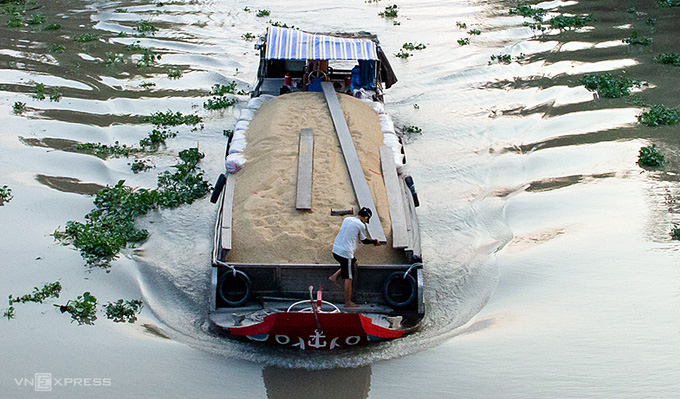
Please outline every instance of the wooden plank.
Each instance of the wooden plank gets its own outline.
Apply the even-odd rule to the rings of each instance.
[[[392,228],[392,246],[399,249],[408,247],[410,241],[406,223],[405,208],[396,168],[394,161],[394,154],[392,148],[385,146],[380,146],[381,163],[383,179],[386,189]]]
[[[233,174],[227,174],[227,179],[224,190],[224,199],[222,212],[221,239],[221,246],[222,250],[230,250],[232,242],[232,214],[235,178]]]
[[[368,224],[368,231],[371,237],[378,240],[383,243],[387,242],[376,208],[374,203],[357,153],[336,93],[332,83],[330,82],[322,82],[321,84],[336,131],[348,169],[359,207],[367,207],[371,209],[373,214]]]
[[[311,210],[312,188],[313,151],[313,130],[309,128],[305,128],[300,130],[298,164],[297,185],[296,209],[301,210]]]

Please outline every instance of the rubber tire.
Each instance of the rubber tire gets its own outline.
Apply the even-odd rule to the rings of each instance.
[[[233,271],[227,270],[219,279],[217,286],[217,293],[220,299],[230,307],[237,307],[241,306],[247,302],[252,292],[252,283],[249,277],[244,272],[237,270],[235,276]],[[237,300],[229,299],[223,290],[225,282],[230,279],[235,279],[244,285],[245,291],[241,298]]]
[[[417,295],[417,286],[415,278],[410,274],[405,277],[408,282],[411,290],[410,294],[406,300],[400,302],[390,297],[389,293],[389,289],[392,282],[398,279],[403,279],[404,272],[394,272],[388,277],[383,285],[382,291],[384,300],[391,306],[395,308],[402,308],[407,306],[411,304],[415,299]]]
[[[211,203],[216,203],[218,200],[220,195],[223,190],[226,183],[226,177],[224,174],[220,174],[220,175],[217,180],[213,189],[210,200]]]

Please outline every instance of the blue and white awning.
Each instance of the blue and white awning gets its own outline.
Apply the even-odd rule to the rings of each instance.
[[[309,33],[293,29],[270,26],[268,30],[265,55],[266,59],[321,60],[378,60],[375,42],[369,39],[349,38]]]

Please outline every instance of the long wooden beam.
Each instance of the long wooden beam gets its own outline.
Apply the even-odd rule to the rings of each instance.
[[[329,109],[341,147],[348,169],[356,197],[360,208],[367,207],[371,209],[373,214],[368,224],[368,231],[371,237],[378,240],[383,243],[387,242],[378,214],[355,147],[335,90],[331,82],[322,82],[321,84]]]
[[[394,160],[394,154],[392,148],[385,146],[381,146],[380,149],[382,173],[388,199],[392,230],[392,247],[400,249],[408,247],[410,243],[409,236],[406,225],[406,220],[403,196]]]
[[[296,198],[296,209],[301,210],[311,210],[312,192],[312,180],[313,158],[313,130],[309,128],[305,128],[300,130],[299,143],[298,166]]]

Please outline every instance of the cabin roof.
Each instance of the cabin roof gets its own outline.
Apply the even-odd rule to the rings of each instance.
[[[379,56],[376,42],[372,36],[356,34],[328,34],[310,33],[294,29],[270,26],[267,33],[265,59],[315,60],[378,60]]]

